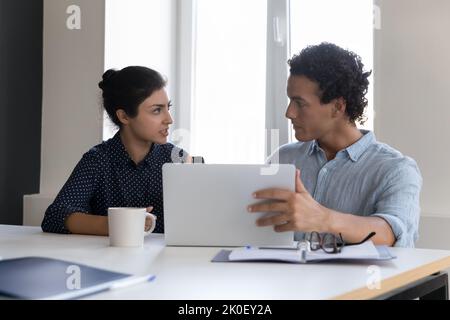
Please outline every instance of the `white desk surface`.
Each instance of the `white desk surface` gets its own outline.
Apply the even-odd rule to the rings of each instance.
[[[378,263],[382,280],[380,289],[368,289],[366,284],[371,275],[368,268],[370,263],[327,263],[303,265],[299,264],[271,263],[211,263],[210,261],[221,248],[187,247],[165,247],[163,235],[151,235],[147,237],[143,248],[133,249],[111,248],[107,237],[48,234],[42,232],[40,228],[10,226],[0,225],[0,257],[5,259],[29,256],[36,256],[56,258],[120,272],[141,275],[152,273],[156,275],[156,281],[102,293],[88,297],[90,299],[178,299],[182,300],[213,299],[263,299],[360,299],[373,298],[434,273],[450,267],[450,251],[418,249],[409,249],[391,248],[397,259]]]

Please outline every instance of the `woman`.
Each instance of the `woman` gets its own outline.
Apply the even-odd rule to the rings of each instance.
[[[120,71],[108,70],[99,85],[103,92],[103,105],[112,121],[120,128],[113,138],[94,147],[85,153],[55,200],[46,211],[42,224],[42,230],[46,232],[97,235],[108,235],[108,227],[107,212],[109,207],[145,207],[157,217],[155,231],[163,234],[162,165],[169,162],[191,162],[190,156],[167,141],[169,127],[173,122],[169,111],[171,106],[165,88],[166,82],[158,72],[144,67],[128,67]],[[151,218],[146,219],[145,231],[153,228]]]

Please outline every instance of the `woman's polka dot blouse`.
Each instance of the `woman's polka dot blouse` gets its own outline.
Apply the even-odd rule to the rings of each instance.
[[[176,157],[181,163],[187,154],[181,149],[174,150],[174,145],[169,143],[162,145],[154,144],[144,160],[137,165],[132,161],[121,140],[119,131],[113,138],[94,147],[85,153],[54,201],[47,209],[42,224],[43,232],[64,233],[70,233],[65,226],[65,220],[71,214],[76,212],[107,216],[108,207],[154,207],[152,213],[157,216],[157,224],[154,233],[164,233],[163,208],[162,172],[163,164],[172,162],[172,151],[179,152]]]

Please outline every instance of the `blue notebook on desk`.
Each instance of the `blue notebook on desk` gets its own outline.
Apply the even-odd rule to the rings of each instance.
[[[140,279],[127,274],[114,272],[72,262],[40,257],[27,257],[7,260],[0,260],[0,296],[5,296],[9,298],[22,299],[73,299],[123,286],[129,283]],[[147,276],[145,280],[150,281],[155,277]]]

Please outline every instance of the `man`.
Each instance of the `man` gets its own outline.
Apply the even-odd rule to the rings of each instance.
[[[414,160],[385,144],[378,142],[372,132],[357,129],[356,122],[362,122],[364,110],[367,105],[366,93],[368,88],[370,72],[364,72],[360,56],[329,43],[322,44],[308,47],[289,61],[290,71],[287,88],[287,94],[290,100],[285,116],[292,122],[296,138],[299,142],[283,146],[269,159],[269,163],[275,163],[278,158],[280,163],[296,164],[297,171],[295,192],[277,189],[261,190],[254,194],[255,199],[276,200],[263,204],[255,204],[248,207],[249,212],[272,212],[276,214],[271,217],[258,219],[257,226],[273,226],[276,232],[295,231],[296,240],[310,232],[341,234],[346,243],[360,242],[373,231],[377,233],[372,239],[375,244],[406,247],[413,247],[418,235],[419,209],[419,198],[422,182],[421,174]]]

